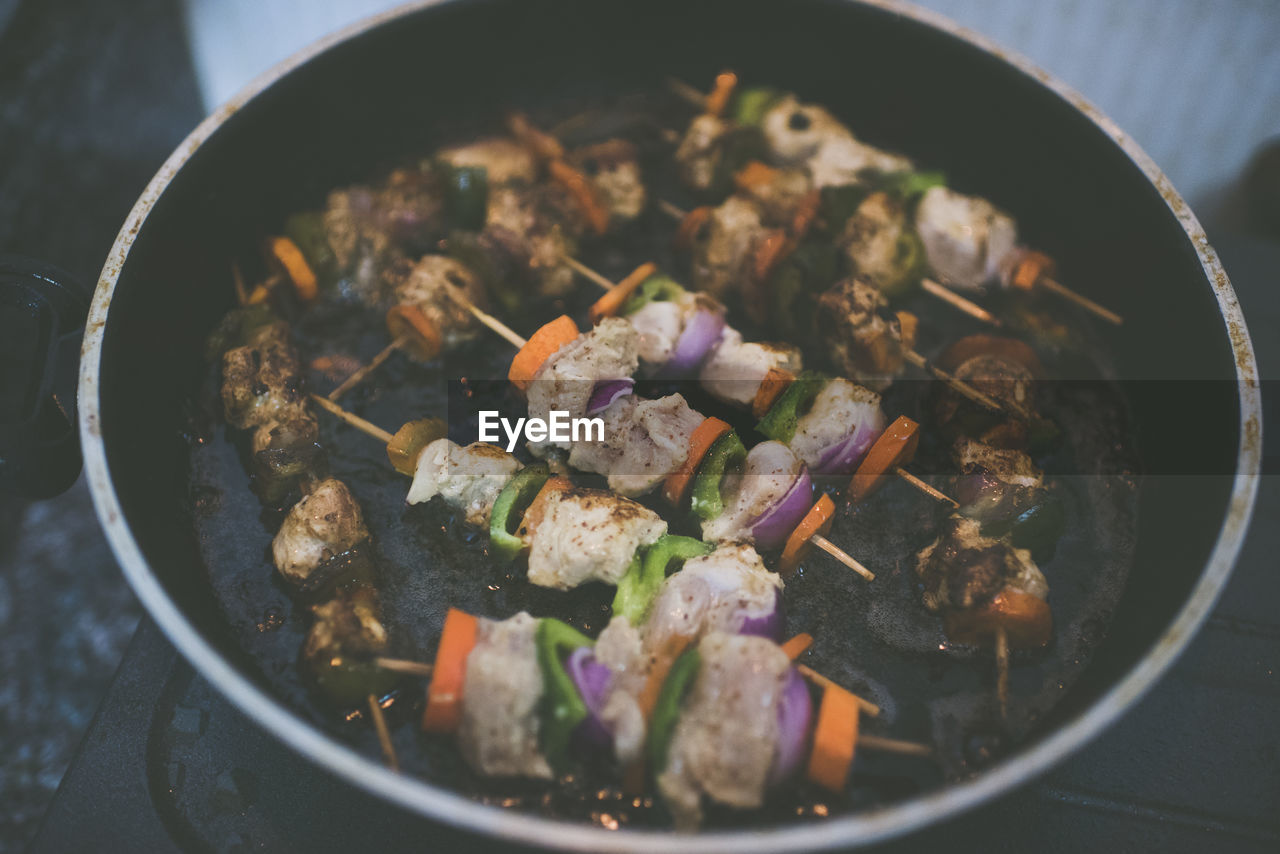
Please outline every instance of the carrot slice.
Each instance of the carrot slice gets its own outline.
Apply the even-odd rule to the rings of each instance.
[[[961,338],[949,345],[938,358],[936,364],[944,371],[953,372],[962,364],[977,356],[988,355],[993,356],[1023,365],[1036,378],[1044,377],[1044,369],[1034,349],[1024,342],[1017,339],[978,333]]]
[[[752,415],[758,419],[762,418],[767,414],[783,391],[795,380],[795,375],[786,370],[775,367],[771,367],[762,380],[752,401]]]
[[[1054,265],[1053,260],[1046,254],[1032,250],[1024,251],[1016,263],[1010,281],[1012,286],[1024,291],[1032,291],[1042,277],[1052,272]]]
[[[918,317],[909,311],[897,311],[896,315],[899,322],[900,337],[900,341],[903,348],[909,350],[914,349],[916,339],[918,330]]]
[[[688,251],[696,243],[700,233],[709,220],[715,209],[710,206],[701,206],[693,209],[687,213],[678,226],[673,239],[674,246],[678,249]]]
[[[549,162],[548,168],[552,178],[568,190],[583,214],[588,224],[597,235],[606,234],[609,223],[609,211],[601,203],[594,188],[587,177],[560,159]]]
[[[558,160],[564,157],[565,152],[561,143],[554,137],[540,130],[522,113],[512,113],[507,118],[508,129],[519,142],[531,151],[541,160],[550,161]]]
[[[800,633],[790,639],[781,645],[781,649],[787,654],[790,659],[794,660],[807,651],[814,641],[814,639],[810,633]]]
[[[787,539],[780,557],[779,566],[779,573],[785,577],[792,575],[811,548],[811,539],[816,534],[825,535],[832,525],[835,509],[834,503],[830,497],[824,494],[815,503]]]
[[[1052,636],[1052,613],[1046,601],[1028,593],[1005,590],[999,593],[988,603],[980,608],[953,613],[948,616],[946,627],[948,637],[956,642],[977,645],[991,642],[998,628],[1005,628],[1011,648],[1037,648],[1045,646]]]
[[[892,473],[896,467],[906,464],[914,457],[919,441],[919,424],[906,416],[900,416],[895,419],[870,448],[866,456],[852,477],[847,494],[848,499],[854,503],[861,502],[881,486],[886,475]]]
[[[674,507],[679,508],[702,461],[716,441],[732,430],[731,425],[720,419],[713,417],[708,417],[696,427],[690,435],[689,452],[684,463],[667,477],[664,483],[664,496]]]
[[[616,315],[634,291],[657,271],[657,265],[651,261],[637,267],[634,271],[599,298],[590,308],[588,314],[590,322],[594,325],[604,318]]]
[[[394,306],[388,310],[385,319],[388,332],[393,340],[398,339],[405,334],[409,336],[403,347],[411,357],[419,361],[428,361],[438,355],[443,346],[442,338],[435,326],[416,305],[406,303]]]
[[[733,175],[734,184],[737,188],[745,192],[761,189],[768,186],[777,180],[779,173],[777,169],[762,162],[753,160]]]
[[[508,380],[521,391],[527,391],[529,385],[550,357],[565,345],[574,340],[578,335],[577,325],[568,316],[563,315],[539,328],[526,342],[513,358],[508,375]]]
[[[726,71],[717,75],[712,92],[706,97],[706,112],[711,115],[718,116],[724,112],[737,85],[738,79],[734,73]]]
[[[427,693],[427,703],[422,720],[422,730],[430,732],[453,732],[460,723],[467,659],[476,642],[478,621],[476,617],[455,608],[450,608],[446,617]]]
[[[845,689],[833,683],[827,683],[820,704],[807,771],[807,779],[835,793],[843,791],[855,754],[858,735],[860,707],[857,698]]]
[[[639,707],[646,721],[650,719],[658,701],[662,688],[671,669],[677,660],[691,644],[693,639],[690,635],[674,634],[665,639],[655,653],[647,680],[638,698]]]
[[[806,234],[817,218],[821,205],[821,192],[818,188],[808,192],[801,200],[793,214],[791,232],[793,241],[798,243]]]
[[[777,265],[791,249],[791,244],[785,232],[780,229],[773,229],[768,231],[755,248],[753,260],[753,271],[756,282],[764,282]]]
[[[304,302],[309,302],[317,296],[318,291],[317,278],[299,247],[288,237],[276,236],[267,239],[264,250],[269,263],[277,273],[284,275],[292,285],[299,298]]]
[[[573,484],[566,476],[555,476],[547,480],[527,508],[515,535],[527,542],[546,514],[549,502],[559,493],[572,488]]]

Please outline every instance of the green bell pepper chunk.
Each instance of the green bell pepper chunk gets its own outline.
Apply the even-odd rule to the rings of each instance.
[[[726,474],[733,469],[741,467],[746,457],[746,449],[734,430],[723,436],[714,443],[698,470],[691,491],[691,510],[698,517],[705,520],[719,516],[724,508],[721,485]]]
[[[641,555],[636,555],[626,573],[619,581],[612,607],[614,617],[626,617],[633,626],[639,626],[643,621],[665,577],[674,571],[688,559],[708,554],[715,548],[706,542],[689,537],[669,534],[665,534]]]
[[[821,218],[830,234],[839,234],[871,191],[866,185],[847,185],[826,187],[821,190],[820,207]]]
[[[783,93],[775,89],[764,87],[748,87],[738,91],[733,101],[730,116],[736,122],[743,125],[760,125],[766,113],[779,101],[784,97]]]
[[[335,281],[336,257],[329,245],[324,224],[324,216],[322,211],[306,211],[290,215],[285,221],[284,232],[299,248],[321,284],[328,285]]]
[[[794,436],[800,417],[829,381],[829,377],[816,372],[806,371],[800,374],[783,392],[765,415],[757,424],[757,430],[768,438],[789,444]]]
[[[513,561],[524,549],[525,542],[514,533],[521,518],[550,476],[549,468],[544,464],[538,463],[526,467],[517,472],[501,491],[493,506],[490,522],[490,540],[493,552],[504,561]]]
[[[553,618],[545,618],[539,621],[535,638],[538,659],[543,678],[543,696],[541,702],[540,746],[550,765],[559,772],[568,761],[568,750],[573,731],[587,716],[588,710],[573,681],[564,666],[564,656],[579,648],[592,646],[594,641],[568,624]]]
[[[323,656],[312,664],[312,671],[317,689],[337,707],[345,709],[363,705],[370,694],[380,698],[394,689],[399,682],[399,677],[396,673],[377,667],[371,662],[345,655]]]
[[[205,354],[207,360],[211,362],[220,360],[225,352],[236,347],[245,345],[254,331],[278,320],[272,308],[265,302],[234,309],[227,313],[206,339]]]
[[[673,665],[663,685],[653,712],[646,743],[646,756],[648,765],[654,775],[660,774],[666,767],[671,740],[678,720],[682,701],[700,670],[701,662],[699,651],[695,647],[685,652]]]
[[[444,166],[446,209],[454,225],[459,228],[472,231],[481,229],[485,223],[488,202],[489,188],[486,168],[481,166]]]
[[[639,310],[649,303],[674,300],[686,292],[685,288],[669,277],[661,274],[656,274],[647,278],[628,298],[621,311],[621,315],[628,316]]]
[[[908,295],[918,287],[926,271],[926,261],[923,244],[916,232],[911,230],[901,233],[896,243],[895,271],[897,275],[891,278],[882,276],[879,281],[881,293],[890,300],[899,299]]]
[[[809,240],[801,244],[782,261],[771,275],[767,284],[767,292],[773,296],[774,317],[781,332],[789,336],[800,334],[812,327],[813,300],[805,297],[820,293],[839,277],[839,252],[830,240]]]
[[[918,172],[914,171],[899,171],[897,172],[882,173],[871,183],[879,190],[909,202],[917,198],[933,187],[946,185],[946,177],[944,173],[937,171]]]
[[[1013,547],[1030,550],[1036,562],[1042,562],[1052,556],[1056,543],[1065,530],[1065,513],[1062,503],[1056,496],[1048,495],[1041,501],[1014,517],[985,523],[982,527],[983,536],[998,538],[1008,537]]]

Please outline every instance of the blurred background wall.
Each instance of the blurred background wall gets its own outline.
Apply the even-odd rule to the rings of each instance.
[[[921,0],[916,5],[942,14],[1026,56],[1082,93],[1132,135],[1163,169],[1208,226],[1237,219],[1235,181],[1262,143],[1280,136],[1280,2],[1273,0]],[[322,36],[373,12],[398,5],[390,0],[184,0],[189,38],[205,107],[209,110],[226,100],[256,74]]]

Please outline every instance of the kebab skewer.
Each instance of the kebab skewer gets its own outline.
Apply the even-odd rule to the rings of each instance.
[[[788,172],[789,186],[781,195],[798,198],[809,188],[818,190],[866,185],[868,175],[907,174],[915,169],[908,159],[860,143],[846,127],[820,106],[802,103],[794,96],[760,88],[743,90],[735,99],[732,121],[720,116],[730,104],[736,79],[726,84],[720,76],[714,98],[689,98],[694,105],[706,110],[692,122],[676,154],[687,181],[696,189],[710,189],[714,176],[746,165],[745,151],[761,155]],[[1113,324],[1123,323],[1119,315],[1060,284],[1052,275],[1052,264],[1046,255],[1017,247],[1017,222],[982,198],[961,195],[941,185],[926,189],[916,210],[914,228],[929,266],[953,287],[977,292],[994,283],[1028,292],[1040,288],[1067,299]],[[991,316],[982,310],[971,311],[957,293],[943,299],[985,321]],[[936,297],[949,291],[944,286],[930,280],[925,289]],[[675,91],[688,98],[692,87],[682,84]]]
[[[288,511],[270,546],[275,567],[296,597],[311,604],[311,621],[302,652],[320,692],[343,707],[366,703],[389,766],[399,766],[388,733],[379,698],[395,687],[394,674],[364,665],[358,659],[387,651],[390,638],[382,622],[377,590],[362,560],[370,536],[360,507],[342,480],[323,476],[323,452],[317,443],[318,425],[303,393],[299,360],[289,338],[289,324],[277,319],[262,302],[234,310],[212,336],[211,351],[221,362],[221,401],[229,427],[253,431],[250,440],[255,478],[265,504],[277,505],[298,488],[303,495]]]

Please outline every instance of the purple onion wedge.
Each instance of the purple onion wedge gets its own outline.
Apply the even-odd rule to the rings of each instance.
[[[788,670],[781,692],[778,708],[778,734],[773,761],[768,776],[768,784],[772,787],[779,785],[792,776],[804,762],[812,716],[812,702],[808,687],[798,670],[793,667]]]
[[[781,590],[776,590],[773,605],[770,611],[747,614],[738,632],[739,634],[764,636],[777,642],[781,641],[785,624],[785,618]]]
[[[634,379],[629,378],[614,380],[606,380],[597,382],[593,389],[587,408],[587,415],[595,415],[605,410],[617,400],[622,397],[631,394],[634,387]]]
[[[757,548],[766,550],[780,546],[787,538],[811,507],[813,490],[811,478],[807,469],[803,465],[787,492],[752,523],[752,535]]]
[[[852,474],[863,457],[884,429],[883,418],[876,417],[860,420],[851,433],[839,441],[827,447],[821,452],[816,470],[821,474]]]
[[[612,671],[596,659],[591,647],[580,647],[572,652],[566,661],[566,670],[588,709],[587,717],[578,725],[573,735],[575,745],[582,751],[610,749],[612,741],[612,733],[601,717],[602,712],[613,677]]]
[[[663,376],[670,377],[686,376],[696,370],[719,341],[725,322],[723,315],[700,305],[685,325],[675,345],[672,354],[660,372]]]

